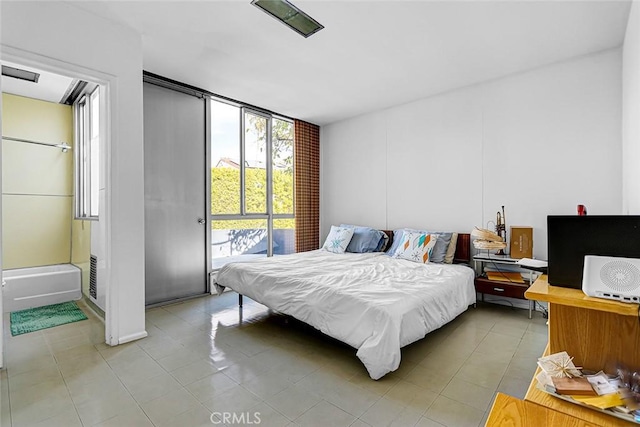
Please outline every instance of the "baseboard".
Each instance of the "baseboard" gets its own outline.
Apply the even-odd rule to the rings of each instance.
[[[148,334],[145,330],[140,332],[128,335],[122,337],[118,340],[118,344],[125,344],[125,343],[137,340],[144,338],[148,336]]]
[[[105,314],[103,310],[99,307],[88,297],[84,294],[83,293],[82,300],[93,313],[104,323],[105,319]]]

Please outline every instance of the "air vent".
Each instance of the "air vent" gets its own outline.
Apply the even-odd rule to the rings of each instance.
[[[90,255],[90,273],[89,294],[94,300],[97,299],[97,264],[98,260],[95,255]]]
[[[306,38],[314,34],[324,28],[321,24],[287,0],[252,0],[252,4]]]
[[[41,74],[34,72],[3,65],[2,65],[1,69],[3,77],[5,76],[27,81],[37,83]]]

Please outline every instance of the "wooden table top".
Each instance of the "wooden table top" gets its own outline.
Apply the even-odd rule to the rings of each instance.
[[[567,288],[549,285],[546,275],[541,275],[525,293],[525,297],[531,300],[544,301],[552,303],[614,313],[627,316],[638,316],[639,305],[634,303],[625,303],[607,299],[590,297],[585,294],[579,289]]]

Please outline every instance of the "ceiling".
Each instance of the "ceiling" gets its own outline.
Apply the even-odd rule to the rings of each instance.
[[[353,1],[296,0],[295,4],[326,27],[306,40],[250,4],[249,0],[205,1],[81,1],[72,3],[81,8],[134,29],[142,35],[145,70],[289,116],[321,125],[559,61],[619,46],[623,41],[630,5],[629,1]]]

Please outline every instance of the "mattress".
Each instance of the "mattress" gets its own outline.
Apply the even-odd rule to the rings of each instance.
[[[227,287],[273,309],[309,324],[326,334],[357,349],[357,355],[365,366],[372,379],[378,379],[399,367],[401,356],[400,348],[420,339],[430,332],[452,320],[476,302],[473,270],[465,265],[423,264],[394,258],[382,253],[357,254],[353,253],[336,254],[321,250],[227,264],[217,274],[216,281],[218,292]]]

